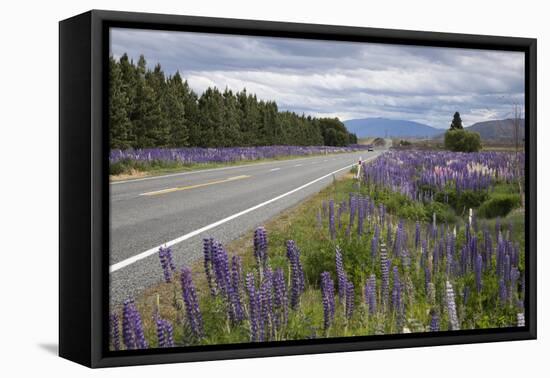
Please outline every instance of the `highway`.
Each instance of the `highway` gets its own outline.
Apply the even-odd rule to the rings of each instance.
[[[161,245],[171,245],[175,263],[178,268],[202,257],[202,238],[211,237],[225,243],[237,238],[319,191],[331,182],[333,175],[337,176],[347,173],[360,157],[364,160],[373,159],[384,151],[386,147],[378,147],[373,151],[319,156],[288,160],[275,161],[199,171],[193,171],[110,183],[110,224],[111,230],[110,251],[110,300],[112,304],[118,304],[128,297],[134,297],[147,288],[162,280],[162,273],[156,252]]]

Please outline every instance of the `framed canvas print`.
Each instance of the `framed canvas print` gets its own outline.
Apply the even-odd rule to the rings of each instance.
[[[103,11],[92,11],[60,22],[60,356],[88,366],[99,367],[528,339],[536,338],[536,40],[532,39]]]

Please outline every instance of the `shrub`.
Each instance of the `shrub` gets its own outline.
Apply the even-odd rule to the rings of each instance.
[[[386,190],[378,190],[371,194],[376,201],[384,204],[388,212],[395,213],[398,217],[416,220],[420,220],[425,218],[425,211],[423,205],[420,203],[412,200],[403,194]]]
[[[433,202],[425,205],[425,216],[424,220],[427,222],[431,222],[433,218],[432,219],[434,212],[436,215],[436,221],[440,223],[452,223],[456,221],[456,216],[453,210],[447,205],[442,203],[437,202]]]
[[[515,208],[520,206],[520,198],[518,194],[497,194],[492,196],[489,200],[485,201],[478,209],[478,216],[485,218],[489,218],[502,217],[506,216],[509,212]]]
[[[478,152],[481,148],[481,141],[479,133],[471,132],[461,129],[456,129],[454,130],[449,130],[445,133],[444,142],[445,148],[452,151],[457,152]]]
[[[121,162],[118,162],[110,164],[109,170],[109,174],[112,175],[119,175],[125,172],[125,167],[123,163]]]
[[[435,201],[442,203],[446,203],[454,209],[458,214],[462,214],[470,208],[476,209],[485,201],[487,200],[488,196],[487,191],[481,191],[465,190],[457,193],[456,189],[448,188],[443,191],[437,192],[434,197]]]

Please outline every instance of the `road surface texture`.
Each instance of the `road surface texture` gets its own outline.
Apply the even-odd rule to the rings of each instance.
[[[281,212],[299,203],[331,183],[333,177],[345,174],[358,159],[371,160],[384,151],[386,147],[380,147],[372,151],[320,156],[282,161],[277,161],[199,171],[195,171],[110,183],[111,208],[110,275],[110,300],[113,305],[119,304],[127,298],[134,297],[147,288],[161,281],[163,276],[156,250],[162,245],[171,245],[175,264],[179,268],[184,264],[189,264],[202,257],[202,238],[212,237],[223,243],[233,240],[267,221]]]

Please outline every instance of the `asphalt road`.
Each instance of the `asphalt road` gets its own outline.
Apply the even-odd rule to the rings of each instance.
[[[371,152],[364,151],[355,153],[330,155],[254,164],[201,171],[195,171],[114,183],[110,184],[111,206],[110,278],[111,304],[118,304],[128,297],[135,297],[144,289],[162,280],[162,272],[156,251],[160,245],[171,244],[176,267],[191,263],[202,256],[202,238],[211,237],[225,243],[237,238],[265,222],[282,211],[295,205],[320,190],[331,182],[333,173],[337,176],[349,172],[349,167],[361,157],[365,160],[378,156],[386,148],[379,148]]]

